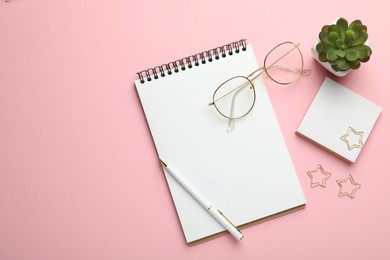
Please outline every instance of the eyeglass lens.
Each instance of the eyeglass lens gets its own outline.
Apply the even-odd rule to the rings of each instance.
[[[275,82],[281,84],[289,84],[297,80],[301,73],[303,68],[303,58],[298,46],[294,44],[289,42],[285,42],[277,46],[269,52],[264,61],[264,66],[266,74]]]
[[[213,98],[215,106],[219,112],[221,114],[225,117],[234,119],[242,117],[249,113],[253,106],[255,101],[255,90],[253,84],[246,77],[238,76],[228,80],[221,85],[216,91]]]

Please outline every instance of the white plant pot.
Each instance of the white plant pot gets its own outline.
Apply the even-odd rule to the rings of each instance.
[[[323,62],[319,60],[319,54],[317,50],[316,49],[316,45],[320,42],[319,38],[314,44],[311,49],[312,54],[315,59],[316,60],[325,68],[330,72],[336,76],[339,77],[343,77],[353,70],[351,69],[349,69],[345,71],[336,71],[332,68],[330,63],[328,62]],[[370,44],[368,40],[363,44],[370,47]],[[336,24],[336,23],[339,18],[338,18],[331,24]]]

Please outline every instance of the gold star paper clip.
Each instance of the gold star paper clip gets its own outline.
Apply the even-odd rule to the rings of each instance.
[[[341,135],[341,140],[347,144],[349,150],[351,150],[355,148],[361,148],[363,147],[363,143],[362,139],[363,139],[364,132],[360,131],[357,131],[351,127],[348,127],[347,133],[342,136]],[[358,136],[356,143],[353,143],[348,140],[348,138],[354,136]]]
[[[311,181],[311,187],[319,186],[326,187],[326,181],[330,178],[331,174],[331,173],[326,172],[320,164],[312,171],[307,171],[307,175],[310,177]],[[317,179],[319,179],[314,177],[320,174],[323,175],[322,179],[317,181]],[[319,173],[317,172],[320,171]]]
[[[349,175],[347,179],[342,179],[336,180],[337,183],[339,187],[339,191],[338,196],[347,196],[351,198],[353,198],[355,197],[355,193],[361,186],[360,184],[355,182],[352,176],[353,175]],[[351,183],[353,187],[351,191],[343,192],[343,184],[349,182]]]

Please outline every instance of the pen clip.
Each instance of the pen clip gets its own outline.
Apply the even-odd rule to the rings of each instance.
[[[241,233],[238,229],[236,225],[229,219],[218,209],[217,209],[220,214],[234,227]]]

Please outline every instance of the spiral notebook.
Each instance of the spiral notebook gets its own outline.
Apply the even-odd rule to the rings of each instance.
[[[241,40],[140,72],[135,83],[158,155],[176,168],[190,185],[222,211],[236,225],[242,228],[304,207],[305,199],[265,87],[260,77],[253,81],[257,94],[256,104],[249,115],[236,121],[234,131],[226,132],[227,120],[219,115],[213,107],[208,106],[214,91],[222,82],[234,76],[241,75],[246,76],[259,67],[251,46],[245,40]],[[192,245],[227,233],[221,225],[209,214],[169,175],[165,173],[170,192],[187,242]]]

